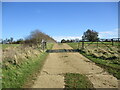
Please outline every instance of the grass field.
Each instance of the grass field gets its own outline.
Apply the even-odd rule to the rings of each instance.
[[[9,47],[16,47],[22,45],[20,44],[2,44],[2,49],[5,49]]]
[[[90,90],[90,88],[93,90],[93,85],[86,76],[81,74],[75,73],[69,73],[65,74],[65,84],[66,82],[65,87],[67,90],[70,89],[75,89],[76,90],[78,88],[79,89],[86,90]]]
[[[3,73],[2,78],[2,87],[5,88],[22,88],[26,82],[32,79],[33,77],[31,76],[37,72],[41,69],[46,58],[48,54],[49,53],[43,52],[37,57],[31,58],[27,58],[30,60],[25,60],[19,65],[14,65],[12,64],[10,65],[6,68],[3,67],[2,72]],[[53,44],[49,44],[47,45],[48,47],[46,48],[51,49],[53,45]]]
[[[112,45],[112,42],[84,42],[86,44],[93,43],[94,44],[98,44],[96,43],[101,44],[105,44]],[[113,42],[113,45],[120,45],[120,42]],[[80,43],[82,43],[81,41]]]
[[[85,52],[84,48],[83,50],[81,49],[80,48],[80,53],[86,57],[100,66],[104,68],[110,73],[112,74],[119,79],[120,79],[120,59],[118,58],[117,58],[113,59],[115,58],[111,59],[112,58],[105,59],[100,57],[96,57],[92,54],[91,54],[93,49],[97,48],[94,46],[89,46],[89,48],[86,48],[90,50],[88,51],[92,50],[91,51],[90,53]],[[68,45],[70,45],[73,49],[77,49],[78,47],[78,43],[68,43]],[[103,48],[106,52],[107,51],[106,47],[102,47],[102,50]],[[119,54],[113,51],[112,53],[115,53],[112,55],[117,54]],[[100,53],[101,52],[97,53],[100,54]],[[115,49],[117,48],[116,46]],[[103,53],[102,55],[104,55]]]

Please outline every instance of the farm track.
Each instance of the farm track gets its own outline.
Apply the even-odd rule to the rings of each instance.
[[[76,73],[85,74],[93,84],[94,87],[97,88],[114,88],[118,87],[118,80],[114,77],[111,75],[110,75],[101,68],[94,63],[77,52],[59,52],[55,53],[53,52],[51,53],[50,53],[45,63],[41,72],[38,76],[36,81],[34,83],[32,87],[33,88],[64,88],[65,83],[64,82],[64,73]],[[60,45],[56,44],[55,44],[52,50],[61,50],[72,49],[69,45],[65,44]]]

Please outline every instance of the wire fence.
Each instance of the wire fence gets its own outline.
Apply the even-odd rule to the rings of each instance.
[[[81,40],[78,44],[78,49],[82,49],[90,47],[94,47],[94,48],[98,47],[96,48],[101,47],[105,47],[109,48],[114,47],[120,47],[120,38],[115,38],[111,39],[101,39],[95,42],[91,41],[87,41]]]

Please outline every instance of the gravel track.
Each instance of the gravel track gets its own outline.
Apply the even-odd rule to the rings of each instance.
[[[90,60],[86,58],[82,55],[77,52],[64,52],[56,53],[52,52],[54,53],[49,53],[49,55],[42,69],[40,74],[38,75],[37,79],[34,83],[32,87],[33,88],[64,88],[65,83],[64,82],[64,73],[76,73],[85,74],[93,84],[94,87],[97,88],[114,88],[118,87],[118,81],[115,77],[104,71],[104,69],[103,69],[95,64],[96,63],[91,62]],[[59,45],[60,44],[55,44],[52,50],[65,49],[72,49],[69,45],[65,44]]]

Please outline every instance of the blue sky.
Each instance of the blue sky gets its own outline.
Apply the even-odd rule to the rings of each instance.
[[[7,38],[14,37],[14,39],[24,38],[30,34],[30,32],[36,29],[38,29],[42,31],[51,36],[59,41],[60,40],[64,38],[68,39],[79,38],[80,38],[87,29],[92,29],[98,32],[99,32],[99,37],[102,38],[113,38],[117,37],[118,21],[118,3],[116,2],[70,2],[24,2],[3,2],[2,6],[3,12],[2,10],[3,20],[3,26],[2,35],[4,39]]]

